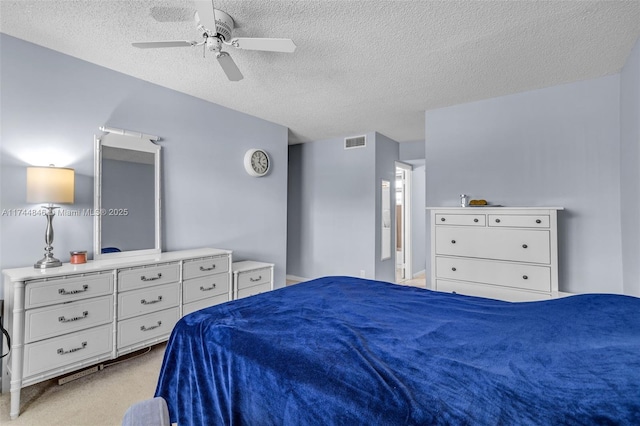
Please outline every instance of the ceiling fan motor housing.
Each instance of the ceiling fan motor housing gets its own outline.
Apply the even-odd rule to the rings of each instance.
[[[234,23],[233,19],[230,15],[223,11],[216,9],[215,10],[216,31],[225,41],[229,41],[231,39],[231,35],[234,28]]]

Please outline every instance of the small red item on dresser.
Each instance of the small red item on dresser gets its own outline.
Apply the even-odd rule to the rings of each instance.
[[[74,251],[70,252],[70,256],[71,254],[70,263],[73,264],[82,264],[86,263],[87,259],[87,251]]]

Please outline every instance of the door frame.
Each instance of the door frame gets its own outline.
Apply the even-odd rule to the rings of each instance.
[[[401,241],[403,256],[401,279],[406,280],[413,278],[412,269],[412,251],[411,228],[411,213],[412,177],[413,165],[397,161],[395,163],[396,175],[401,174],[402,178],[401,188],[396,187],[396,192],[401,191],[402,203]],[[398,219],[396,216],[394,229],[398,228],[397,223]],[[396,176],[396,185],[398,181]]]

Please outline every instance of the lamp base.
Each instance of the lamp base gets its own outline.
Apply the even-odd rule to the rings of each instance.
[[[62,262],[59,260],[53,257],[49,257],[45,256],[45,257],[34,264],[34,268],[39,269],[43,269],[62,266]]]
[[[53,230],[52,222],[54,215],[54,209],[59,208],[54,206],[51,205],[47,206],[43,206],[46,210],[47,225],[45,235],[45,242],[46,244],[44,258],[40,260],[34,264],[34,268],[39,269],[44,269],[49,268],[58,267],[62,266],[62,262],[54,257],[53,256],[53,248],[52,246],[54,233]]]

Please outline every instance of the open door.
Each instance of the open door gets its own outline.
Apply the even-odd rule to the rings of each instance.
[[[412,260],[411,245],[411,176],[412,166],[404,163],[396,162],[395,200],[396,204],[396,222],[395,226],[396,234],[396,239],[395,243],[396,251],[396,282],[401,282],[412,278],[412,271],[411,258]]]

